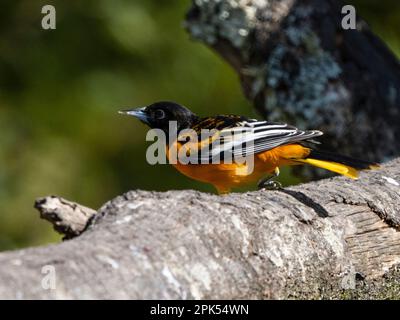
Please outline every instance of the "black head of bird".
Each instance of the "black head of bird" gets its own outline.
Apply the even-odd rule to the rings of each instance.
[[[165,101],[160,101],[162,102],[157,102],[145,107],[120,111],[121,114],[125,114],[133,116],[137,118],[141,121],[146,124],[151,128],[160,129],[167,133],[169,130],[169,125],[170,121],[176,121],[177,125],[177,130],[185,129],[190,127],[198,118],[195,114],[185,107],[179,104],[173,102]]]

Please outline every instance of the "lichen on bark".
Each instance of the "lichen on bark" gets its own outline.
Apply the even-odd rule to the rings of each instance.
[[[391,158],[399,153],[400,129],[398,125],[400,118],[400,65],[397,59],[379,38],[373,35],[364,21],[358,15],[357,30],[344,30],[341,26],[341,2],[336,0],[317,1],[269,0],[195,0],[187,15],[186,27],[194,38],[204,42],[218,52],[238,73],[246,96],[264,118],[276,121],[286,121],[305,129],[309,128],[318,129],[326,133],[321,139],[327,150],[341,149],[341,153],[376,161],[383,161]],[[367,140],[370,148],[364,148]]]
[[[332,55],[321,47],[320,41],[306,18],[311,14],[312,9],[307,3],[302,6],[291,7],[290,1],[286,1],[286,7],[281,7],[276,1],[218,0],[195,0],[186,26],[193,37],[213,46],[220,40],[226,41],[240,52],[243,65],[240,72],[251,78],[251,86],[250,95],[252,99],[260,95],[264,97],[263,108],[272,121],[296,118],[297,124],[307,128],[311,122],[316,126],[321,126],[325,121],[325,113],[331,113],[330,119],[338,124],[335,128],[339,137],[344,129],[341,125],[343,112],[336,112],[338,108],[343,108],[348,97],[348,93],[344,86],[337,80],[342,71],[340,66]],[[253,51],[259,49],[254,46],[254,39],[265,33],[265,29],[273,29],[275,11],[292,9],[290,16],[281,21],[281,39],[265,55],[261,60],[252,61]]]
[[[256,9],[254,7],[245,5],[250,1],[236,0],[229,0],[225,1],[217,0],[194,0],[195,8],[190,14],[196,15],[196,20],[191,23],[187,23],[186,26],[194,38],[205,42],[210,45],[214,45],[219,38],[226,39],[236,48],[242,48],[248,44],[248,37],[251,31],[254,27],[253,22],[254,22]]]

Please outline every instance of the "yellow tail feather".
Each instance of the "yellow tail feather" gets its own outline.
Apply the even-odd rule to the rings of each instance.
[[[307,158],[309,159],[297,159],[294,161],[305,163],[321,168],[340,174],[349,177],[353,179],[357,179],[358,177],[358,170],[352,167],[342,164],[334,162],[333,162],[314,159]]]

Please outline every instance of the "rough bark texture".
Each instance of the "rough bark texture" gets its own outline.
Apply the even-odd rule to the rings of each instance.
[[[232,65],[239,75],[246,95],[265,118],[278,121],[288,121],[303,128],[321,129],[326,134],[322,139],[328,150],[339,150],[345,154],[367,158],[374,161],[384,161],[400,153],[400,65],[398,61],[381,40],[372,34],[364,20],[358,19],[357,30],[344,30],[341,26],[342,17],[341,10],[343,4],[335,0],[195,0],[187,15],[186,26],[190,34],[213,48]]]
[[[105,204],[90,221],[87,230],[77,237],[54,245],[0,254],[0,298],[72,298],[76,299],[93,298],[180,299],[297,298],[345,298],[350,297],[399,298],[400,279],[398,266],[400,262],[400,158],[386,165],[380,170],[362,173],[359,181],[338,177],[276,191],[262,191],[221,196],[192,191],[149,192],[145,191],[131,191]],[[44,266],[54,266],[57,287],[50,291],[42,288]]]
[[[86,227],[88,220],[97,212],[92,209],[56,196],[48,196],[50,197],[40,198],[35,201],[35,207],[40,213],[40,217],[52,223],[55,230],[60,233],[64,234],[66,239],[72,238],[82,233]]]

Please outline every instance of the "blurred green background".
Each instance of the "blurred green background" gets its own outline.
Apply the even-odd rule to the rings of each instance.
[[[202,44],[191,41],[182,26],[183,17],[190,4],[190,0],[98,0],[70,1],[0,0],[0,250],[5,250],[57,241],[61,238],[53,231],[49,224],[40,220],[32,205],[36,197],[52,194],[56,194],[94,208],[117,195],[134,188],[157,190],[192,188],[205,191],[214,191],[211,187],[188,179],[167,165],[149,166],[145,158],[145,126],[131,118],[119,116],[116,111],[123,107],[145,105],[158,100],[173,100],[189,106],[199,114],[236,113],[255,116],[250,104],[243,97],[237,77],[227,64]],[[396,1],[349,1],[356,5],[358,14],[364,16],[372,27],[396,53],[400,54],[400,2]],[[41,30],[41,7],[46,4],[53,4],[57,10],[57,30]],[[286,172],[284,183],[295,182]]]

